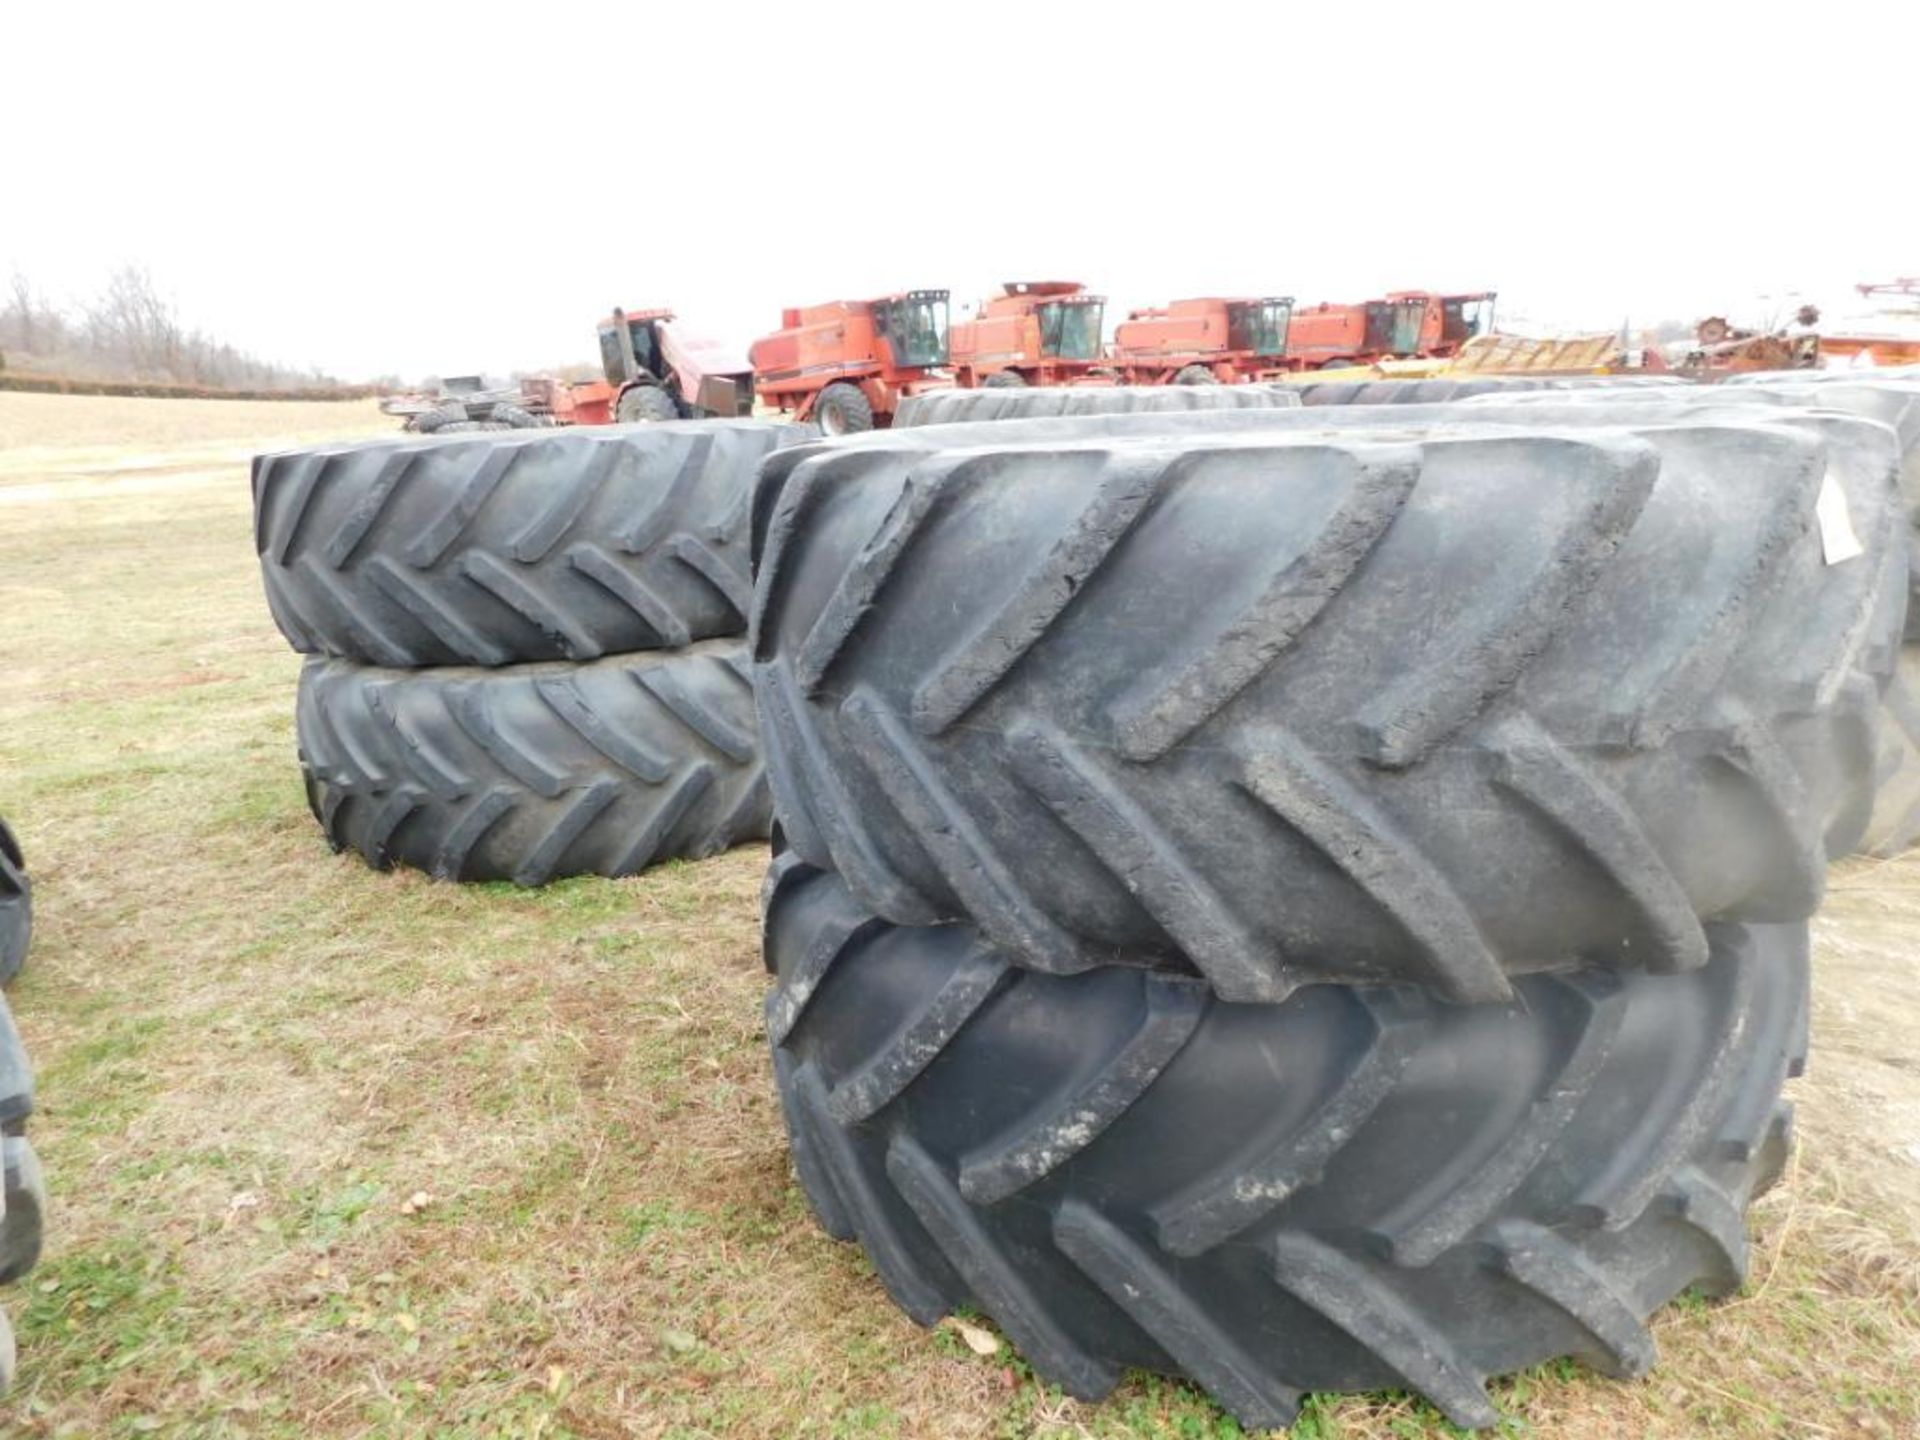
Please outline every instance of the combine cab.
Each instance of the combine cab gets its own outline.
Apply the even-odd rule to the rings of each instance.
[[[783,311],[781,329],[754,342],[750,354],[760,396],[801,421],[814,420],[826,434],[835,435],[889,426],[901,398],[919,391],[944,387],[948,382],[935,372],[949,362],[948,291],[914,290],[869,300],[839,301]]]
[[[1375,364],[1384,360],[1447,357],[1457,354],[1467,341],[1492,332],[1492,292],[1442,295],[1431,292],[1394,292],[1382,299],[1348,305],[1323,303],[1294,312],[1288,351],[1297,368],[1320,369]]]
[[[615,310],[597,325],[605,381],[572,387],[568,417],[574,424],[624,423],[752,414],[754,399],[752,364],[729,347],[688,331],[669,309],[629,311]]]
[[[1079,282],[1010,282],[1002,286],[1002,293],[987,300],[976,318],[952,326],[950,352],[955,384],[960,388],[1084,383],[1102,364],[1103,297],[1090,295]]]
[[[1117,329],[1112,361],[1125,384],[1215,384],[1281,379],[1290,368],[1288,339],[1293,301],[1288,297],[1200,298],[1175,301],[1165,308],[1136,311]]]

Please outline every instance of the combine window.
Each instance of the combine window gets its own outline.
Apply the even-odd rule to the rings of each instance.
[[[890,345],[895,365],[902,368],[939,366],[948,363],[948,294],[944,291],[916,291],[902,298],[877,306],[874,313],[877,331]]]
[[[1285,354],[1291,309],[1291,300],[1275,299],[1231,305],[1228,311],[1228,348],[1261,356],[1279,356]]]
[[[605,378],[610,384],[621,385],[627,378],[627,361],[621,346],[619,330],[611,324],[603,324],[598,331]]]
[[[1104,306],[1097,303],[1051,303],[1038,307],[1042,354],[1051,357],[1080,360],[1099,359]]]
[[[634,357],[642,371],[656,379],[664,375],[658,351],[657,336],[653,323],[646,321],[630,321],[629,327]]]
[[[1442,339],[1445,344],[1456,346],[1471,338],[1492,332],[1493,297],[1461,297],[1443,298],[1443,318]]]

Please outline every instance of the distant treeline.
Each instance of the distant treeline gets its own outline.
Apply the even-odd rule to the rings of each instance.
[[[341,392],[340,381],[315,369],[304,370],[263,360],[187,326],[144,269],[127,265],[114,272],[97,297],[67,307],[54,302],[25,275],[15,271],[0,302],[0,387],[85,393],[196,395],[215,394],[267,398],[297,391]]]

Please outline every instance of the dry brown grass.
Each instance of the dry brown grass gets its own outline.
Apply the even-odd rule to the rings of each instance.
[[[576,881],[536,893],[439,885],[328,855],[302,805],[291,750],[293,661],[268,620],[253,567],[243,455],[257,444],[389,428],[370,406],[254,405],[0,395],[0,603],[0,801],[23,835],[40,882],[41,932],[13,1002],[42,1073],[41,1142],[56,1202],[50,1256],[11,1304],[22,1332],[21,1379],[1,1428],[32,1436],[1229,1436],[1239,1431],[1188,1388],[1137,1378],[1104,1406],[1075,1404],[898,1316],[857,1254],[814,1229],[789,1172],[759,1031],[755,850],[622,882]],[[1803,1150],[1790,1179],[1758,1207],[1755,1282],[1731,1304],[1675,1306],[1657,1324],[1664,1362],[1648,1381],[1621,1385],[1560,1364],[1496,1387],[1518,1430],[1545,1437],[1920,1435],[1920,1073],[1904,1025],[1920,1012],[1920,860],[1840,866],[1819,936],[1814,1070],[1798,1085]],[[1450,1434],[1426,1408],[1389,1398],[1316,1404],[1295,1431],[1314,1440]]]

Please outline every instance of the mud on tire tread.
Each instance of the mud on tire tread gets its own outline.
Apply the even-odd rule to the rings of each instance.
[[[905,925],[966,918],[1027,965],[1069,974],[1116,954],[1206,977],[1227,1000],[1273,1000],[1315,980],[1423,984],[1460,1001],[1505,999],[1509,973],[1586,961],[1682,970],[1705,961],[1701,920],[1788,921],[1809,915],[1822,891],[1824,855],[1853,848],[1871,810],[1877,688],[1892,665],[1902,604],[1892,445],[1882,429],[1846,417],[1786,415],[1612,423],[1590,406],[1474,430],[1452,406],[1353,410],[1332,434],[1299,436],[1330,412],[1270,411],[939,427],[776,457],[757,497],[756,678],[780,823],[807,862],[835,868],[879,915]],[[1828,477],[1847,496],[1866,555],[1827,567],[1811,517]]]
[[[990,1315],[1044,1379],[1088,1400],[1106,1395],[1127,1366],[1193,1378],[1249,1428],[1289,1424],[1305,1391],[1413,1388],[1463,1426],[1495,1421],[1484,1379],[1569,1354],[1611,1374],[1641,1374],[1655,1358],[1645,1318],[1689,1285],[1724,1295],[1747,1274],[1746,1204],[1781,1173],[1791,1134],[1781,1084],[1805,1059],[1806,926],[1715,927],[1710,962],[1683,977],[1587,971],[1522,979],[1512,1004],[1455,1008],[1400,990],[1316,987],[1279,1006],[1226,1005],[1193,980],[1119,965],[1068,978],[1022,971],[966,926],[894,928],[862,909],[838,879],[785,855],[769,877],[765,959],[777,978],[767,1018],[799,1176],[825,1228],[862,1244],[892,1299],[923,1325],[962,1305]]]
[[[573,874],[628,875],[670,858],[706,856],[769,833],[770,807],[760,761],[743,644],[715,640],[672,655],[626,655],[580,665],[548,664],[493,670],[450,668],[400,672],[335,660],[309,660],[301,676],[296,722],[311,807],[335,848],[353,850],[378,869],[401,863],[450,880],[510,880],[526,886]]]
[[[956,423],[1130,413],[1153,413],[1297,407],[1300,399],[1284,387],[1253,385],[1063,386],[934,391],[905,398],[896,415],[894,429]]]
[[[387,666],[498,665],[676,647],[743,630],[748,602],[747,513],[755,467],[765,454],[811,435],[808,427],[748,420],[688,422],[638,428],[512,431],[496,435],[382,440],[260,456],[253,465],[257,547],[273,618],[295,649]]]

